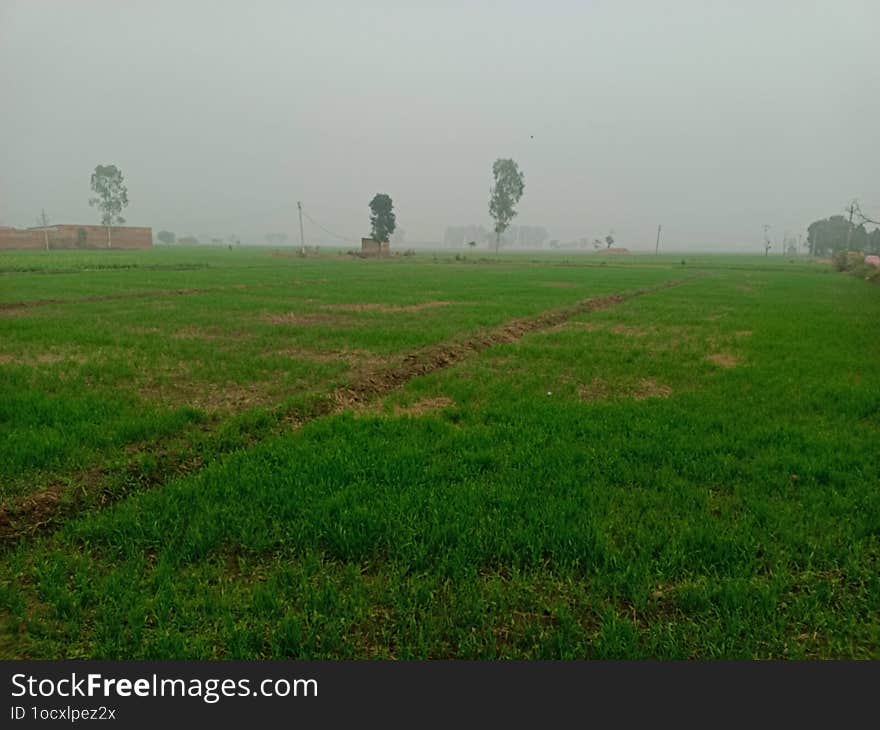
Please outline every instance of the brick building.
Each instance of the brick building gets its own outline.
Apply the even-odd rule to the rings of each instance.
[[[58,224],[49,226],[20,229],[0,226],[0,249],[108,249],[148,249],[152,247],[152,228],[146,227]]]
[[[366,256],[386,256],[390,254],[390,244],[387,242],[380,242],[370,238],[361,238],[361,255]]]

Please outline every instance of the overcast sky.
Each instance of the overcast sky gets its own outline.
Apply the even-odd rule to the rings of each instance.
[[[514,157],[527,181],[516,224],[543,225],[559,240],[603,236],[612,228],[621,246],[652,249],[658,222],[668,248],[761,251],[762,224],[771,224],[774,238],[802,233],[812,220],[841,211],[855,197],[868,214],[880,215],[880,1],[738,0],[455,2],[246,2],[40,0],[0,1],[0,224],[29,226],[44,206],[53,222],[97,222],[98,213],[88,206],[90,173],[99,162],[119,165],[129,187],[128,223],[197,234],[236,234],[257,243],[268,230],[297,236],[296,201],[325,228],[352,238],[368,234],[368,202],[377,191],[390,193],[408,241],[440,241],[446,224],[490,224],[487,207],[491,163],[498,157]],[[307,236],[332,242],[306,220]]]

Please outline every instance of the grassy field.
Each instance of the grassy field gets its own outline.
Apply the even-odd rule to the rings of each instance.
[[[727,256],[465,256],[426,253],[377,262],[343,257],[302,258],[259,249],[159,249],[148,252],[4,252],[0,257],[0,655],[33,658],[591,658],[880,657],[880,339],[876,335],[880,288],[811,261]]]

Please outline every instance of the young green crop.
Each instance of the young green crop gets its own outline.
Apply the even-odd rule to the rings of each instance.
[[[54,475],[137,448],[146,431],[161,444],[195,431],[202,435],[177,447],[199,453],[199,466],[178,479],[166,475],[151,489],[133,488],[115,505],[69,513],[57,530],[9,546],[0,574],[1,652],[11,657],[202,658],[332,657],[715,658],[880,657],[880,465],[875,444],[880,423],[880,346],[872,333],[880,289],[815,265],[733,257],[692,259],[641,257],[604,266],[585,259],[505,257],[483,265],[446,258],[380,262],[309,259],[262,266],[263,251],[223,264],[215,251],[197,284],[170,284],[180,273],[125,269],[99,275],[129,278],[129,287],[97,280],[93,292],[228,286],[208,293],[43,306],[1,321],[4,348],[30,361],[1,364],[15,379],[23,408],[4,411],[3,425],[14,434],[34,432],[54,418],[60,432],[104,434],[41,468]],[[309,408],[371,367],[424,347],[594,296],[647,287],[700,272],[700,276],[489,347],[407,383],[363,409],[320,416]],[[134,387],[143,369],[183,361],[186,384],[282,382],[258,407],[237,412],[165,405]],[[120,353],[108,375],[38,362],[50,343],[87,359]],[[12,473],[34,475],[35,443],[22,442]],[[308,395],[290,406],[301,428],[284,427],[279,404],[296,388]],[[271,319],[290,313],[341,317],[305,325]],[[357,352],[345,365],[302,355]],[[38,321],[49,321],[61,317],[51,340],[40,339]],[[174,337],[187,326],[215,338]],[[72,291],[60,286],[37,297],[58,299]],[[289,364],[276,353],[284,348],[300,353]],[[141,337],[129,327],[157,328]],[[89,297],[82,281],[72,293]]]

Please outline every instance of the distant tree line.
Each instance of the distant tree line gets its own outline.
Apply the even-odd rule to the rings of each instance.
[[[469,245],[472,241],[476,245],[494,245],[495,233],[481,225],[470,225],[466,226],[449,226],[445,229],[443,243],[444,247],[457,248]],[[502,247],[541,248],[547,242],[548,232],[544,226],[512,225],[501,235],[501,243]]]
[[[240,245],[242,240],[235,234],[228,234],[225,238],[204,234],[197,236],[190,234],[178,237],[174,232],[166,230],[160,230],[156,236],[156,239],[163,244],[170,245],[176,243],[183,245],[196,245],[202,243],[209,243],[213,245]],[[268,241],[271,236],[267,236]]]
[[[861,251],[873,253],[880,253],[880,227],[868,232],[864,223],[853,223],[846,217],[842,215],[833,215],[828,218],[815,221],[808,227],[807,244],[810,254],[817,256],[830,256],[838,252],[850,250]]]

